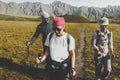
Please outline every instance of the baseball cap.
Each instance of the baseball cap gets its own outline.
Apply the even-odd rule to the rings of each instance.
[[[42,15],[40,15],[44,18],[49,18],[51,16],[46,12],[42,12]]]
[[[109,21],[108,18],[104,17],[102,17],[99,22],[100,25],[109,25]]]

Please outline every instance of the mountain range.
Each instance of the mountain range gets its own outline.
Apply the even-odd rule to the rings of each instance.
[[[13,2],[7,3],[0,1],[0,14],[8,14],[12,15],[27,16],[39,16],[41,15],[41,11],[45,11],[52,15],[53,16],[71,15],[82,16],[90,20],[96,20],[100,18],[101,16],[114,17],[120,17],[120,6],[110,6],[110,5],[104,8],[94,7],[89,7],[85,6],[77,7],[70,5],[66,3],[64,3],[60,1],[54,1],[53,3],[49,4],[45,4],[38,2],[33,3],[29,2],[19,3],[15,3]]]

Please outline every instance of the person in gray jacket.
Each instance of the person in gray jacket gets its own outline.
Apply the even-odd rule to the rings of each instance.
[[[54,21],[50,20],[50,15],[46,12],[42,12],[41,19],[42,17],[42,22],[38,25],[35,32],[30,41],[28,41],[26,45],[28,46],[32,45],[33,42],[37,39],[40,34],[42,35],[42,40],[43,50],[43,54],[46,48],[46,46],[44,45],[46,38],[49,33],[53,31],[53,22]],[[50,58],[49,56],[46,61],[47,65],[46,63],[46,69],[49,68]]]
[[[109,24],[109,22],[108,18],[104,17],[102,17],[99,22],[100,24],[100,30],[97,30],[94,34],[92,38],[92,44],[94,52],[95,66],[96,80],[103,80],[108,79],[108,75],[109,76],[112,69],[111,66],[111,56],[115,56],[113,54],[113,42],[112,33],[111,31],[107,29]],[[102,66],[102,64],[104,68],[104,72],[101,72]]]
[[[46,38],[49,33],[53,31],[53,21],[50,21],[50,17],[49,19],[50,15],[46,12],[42,12],[41,19],[42,17],[42,22],[38,25],[34,34],[30,41],[28,41],[26,45],[28,46],[32,45],[33,42],[37,39],[40,34],[42,35],[42,41],[44,51],[43,49],[44,52],[45,50],[45,46],[44,45]]]

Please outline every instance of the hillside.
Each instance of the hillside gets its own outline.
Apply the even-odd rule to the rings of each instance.
[[[0,20],[11,21],[39,21],[40,23],[41,19],[39,16],[35,17],[23,16],[22,17],[18,16],[6,15],[0,14]],[[87,22],[91,22],[89,20],[81,16],[67,15],[63,15],[65,16],[61,16],[65,18],[66,22],[80,22],[84,23]],[[52,17],[51,16],[51,18],[52,18]]]
[[[10,15],[6,15],[0,14],[0,20],[11,21],[38,21],[42,20],[38,17],[29,17],[25,16],[27,17],[14,16]]]

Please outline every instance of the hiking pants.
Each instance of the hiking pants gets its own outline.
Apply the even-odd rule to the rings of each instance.
[[[112,69],[111,66],[111,62],[110,55],[105,55],[107,56],[100,58],[102,59],[97,59],[99,58],[95,57],[95,70],[96,76],[96,80],[103,80],[107,77],[108,77]],[[101,72],[102,67],[103,65],[104,69],[103,72]]]

